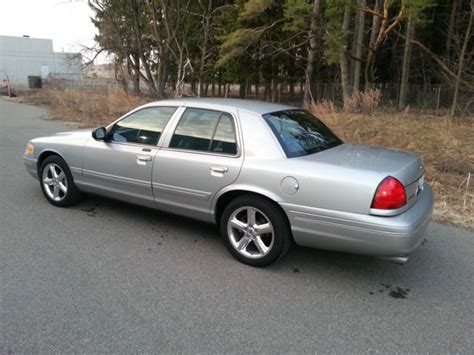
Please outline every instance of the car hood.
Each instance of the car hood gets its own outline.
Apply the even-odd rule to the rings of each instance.
[[[53,136],[66,136],[85,137],[90,137],[92,132],[92,129],[80,129],[78,130],[77,130],[62,132],[57,133]]]
[[[80,145],[84,144],[91,136],[92,129],[83,129],[79,130],[76,130],[64,132],[61,132],[48,136],[36,138],[31,140],[32,143],[41,145],[45,148],[50,147],[50,144]]]
[[[333,148],[321,152],[298,158],[302,160],[311,161],[327,164],[349,169],[379,174],[383,176],[392,176],[398,179],[406,186],[418,179],[423,172],[422,162],[418,155],[408,152],[398,150],[368,146],[353,144],[342,144]]]

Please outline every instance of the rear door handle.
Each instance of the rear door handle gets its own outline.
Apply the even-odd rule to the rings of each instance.
[[[229,172],[227,167],[218,166],[214,166],[210,168],[211,175],[217,177],[223,177],[225,173]]]
[[[210,168],[211,172],[217,173],[221,173],[222,174],[228,172],[228,168],[226,167],[215,166]]]

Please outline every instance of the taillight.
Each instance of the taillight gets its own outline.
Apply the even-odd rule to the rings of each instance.
[[[390,176],[382,181],[379,185],[376,191],[372,204],[371,208],[376,209],[389,210],[396,209],[400,208],[406,204],[406,194],[405,189],[402,183],[398,180]]]

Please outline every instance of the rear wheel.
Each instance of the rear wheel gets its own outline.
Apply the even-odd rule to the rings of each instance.
[[[41,188],[45,196],[50,203],[56,206],[65,207],[77,204],[81,199],[81,194],[75,185],[70,170],[67,165],[67,164],[60,156],[55,155],[47,158],[41,164],[39,171],[40,182]]]
[[[270,264],[287,253],[291,244],[292,240],[290,228],[286,217],[282,211],[270,201],[256,196],[249,195],[245,195],[232,200],[225,208],[221,218],[220,224],[221,234],[224,241],[231,254],[243,263],[254,266],[265,266]]]

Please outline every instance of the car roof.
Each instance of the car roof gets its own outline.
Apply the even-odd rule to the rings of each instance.
[[[189,106],[198,105],[199,107],[203,107],[211,109],[221,110],[226,108],[229,109],[234,109],[243,110],[261,115],[262,114],[285,110],[292,109],[297,109],[297,108],[287,105],[251,100],[236,99],[216,98],[183,98],[179,99],[169,99],[153,102],[144,106],[158,106],[168,105],[177,106]]]

